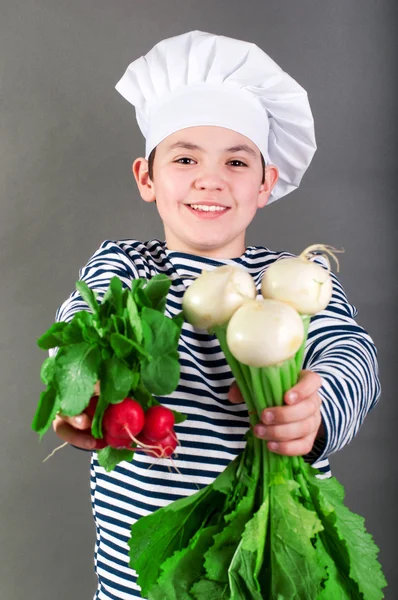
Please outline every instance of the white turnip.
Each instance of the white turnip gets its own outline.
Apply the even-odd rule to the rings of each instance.
[[[254,299],[256,295],[256,290],[253,278],[243,268],[231,265],[225,265],[210,271],[203,270],[201,274],[191,285],[184,294],[182,306],[185,317],[193,326],[203,329],[207,329],[226,324],[236,310],[248,299]]]
[[[264,298],[282,301],[294,307],[302,315],[312,315],[324,309],[330,301],[332,293],[332,281],[330,275],[330,264],[327,256],[325,256],[328,266],[328,270],[310,260],[314,253],[320,251],[331,255],[336,261],[338,270],[338,261],[333,252],[342,252],[329,246],[319,245],[308,246],[298,257],[280,259],[275,262],[266,270],[262,279],[261,291]]]
[[[227,326],[226,338],[229,350],[236,359],[243,364],[256,367],[263,367],[278,364],[295,355],[304,340],[304,328],[302,319],[296,310],[287,304],[274,300],[258,299],[260,300],[248,301],[235,312]]]

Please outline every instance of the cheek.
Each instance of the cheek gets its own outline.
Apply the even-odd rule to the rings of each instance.
[[[163,198],[165,202],[175,204],[184,199],[184,198],[191,188],[192,182],[185,173],[179,172],[181,173],[175,173],[163,179],[161,187],[157,190],[157,194]]]
[[[261,178],[258,177],[256,173],[252,172],[248,172],[244,175],[241,173],[239,177],[234,178],[231,182],[234,188],[235,192],[240,198],[244,197],[249,198],[257,198],[261,185]]]
[[[258,207],[259,195],[259,190],[261,182],[251,179],[243,181],[245,180],[237,181],[234,189],[234,193],[235,197],[239,204],[249,215],[253,216],[256,212]]]
[[[159,215],[163,222],[170,226],[178,217],[179,213],[183,208],[181,206],[188,194],[185,187],[182,182],[175,179],[162,180],[162,184],[156,188],[156,192],[157,208]]]

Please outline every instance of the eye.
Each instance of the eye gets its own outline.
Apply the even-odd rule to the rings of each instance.
[[[187,157],[183,157],[173,161],[173,162],[181,164],[191,164],[195,162],[194,160]],[[182,162],[182,161],[186,161],[187,162]]]
[[[248,165],[243,162],[239,160],[235,159],[228,162],[231,164],[232,163],[239,163],[237,164],[232,165],[232,166],[236,166],[240,167],[238,166],[248,167],[246,166]]]

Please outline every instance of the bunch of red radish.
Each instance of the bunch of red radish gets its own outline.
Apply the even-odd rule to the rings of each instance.
[[[119,449],[143,450],[146,454],[159,458],[171,457],[179,443],[173,428],[175,421],[173,413],[170,409],[161,405],[152,406],[145,412],[140,404],[132,398],[127,397],[120,404],[110,404],[104,412],[102,424],[103,438],[97,440],[96,449],[102,449],[108,446]],[[99,396],[93,396],[84,412],[93,420]]]

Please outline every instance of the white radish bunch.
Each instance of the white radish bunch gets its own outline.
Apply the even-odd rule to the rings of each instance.
[[[343,504],[344,489],[334,478],[323,480],[321,472],[307,464],[303,456],[288,456],[272,451],[267,442],[257,435],[256,428],[265,409],[284,406],[285,395],[298,381],[303,365],[305,347],[311,315],[325,307],[331,295],[330,268],[317,273],[304,254],[296,260],[282,259],[272,266],[263,289],[267,295],[268,286],[280,299],[253,296],[253,282],[246,278],[242,289],[230,284],[243,276],[241,271],[235,275],[225,266],[200,275],[187,292],[183,304],[186,315],[192,324],[211,325],[208,332],[216,335],[228,365],[245,402],[249,424],[243,450],[220,474],[216,480],[197,493],[158,510],[133,525],[129,545],[130,566],[138,575],[138,582],[143,595],[150,600],[216,599],[257,600],[262,598],[295,600],[382,600],[382,590],[387,584],[376,557],[379,550],[364,527],[362,517],[353,513]],[[308,285],[309,290],[299,295],[300,286]]]
[[[229,350],[240,363],[255,367],[263,367],[280,364],[295,355],[302,346],[306,333],[302,317],[307,318],[325,308],[329,302],[332,294],[332,283],[330,275],[330,263],[327,258],[328,270],[309,259],[317,252],[328,253],[338,262],[332,251],[340,252],[332,247],[318,244],[309,247],[297,257],[284,259],[275,262],[267,269],[263,277],[261,286],[262,298],[256,299],[256,290],[253,278],[241,268],[230,265],[219,267],[211,271],[203,271],[183,295],[183,310],[186,318],[193,326],[217,332],[217,328],[226,327],[226,339]]]

